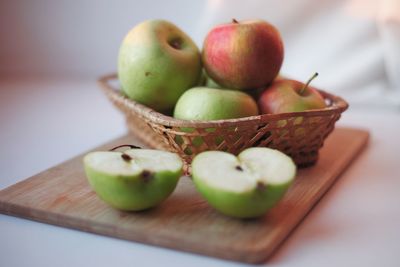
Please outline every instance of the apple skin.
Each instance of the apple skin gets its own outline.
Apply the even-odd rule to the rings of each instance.
[[[298,81],[286,79],[279,79],[281,80],[274,81],[261,95],[258,101],[258,105],[261,113],[268,114],[273,114],[294,112],[298,112],[315,109],[322,109],[326,107],[324,99],[320,93],[314,87],[307,86],[301,96],[300,93],[305,84]]]
[[[287,190],[290,185],[267,186],[264,191],[259,191],[258,189],[245,193],[237,194],[239,193],[230,192],[212,188],[199,179],[193,177],[197,189],[210,205],[220,212],[226,215],[237,218],[254,218],[262,216],[280,200]]]
[[[174,114],[175,118],[187,120],[217,120],[237,118],[252,116],[258,115],[258,110],[257,103],[247,94],[243,92],[233,90],[201,87],[195,87],[185,92],[179,99],[175,107]]]
[[[147,209],[157,205],[163,201],[174,191],[181,173],[164,172],[156,173],[151,181],[147,182],[143,181],[139,175],[135,176],[118,176],[116,179],[114,176],[103,173],[97,172],[89,167],[85,168],[91,186],[101,199],[110,205],[120,210],[133,211],[137,211]]]
[[[209,76],[208,79],[206,81],[206,87],[211,88],[226,89],[222,87],[212,79]]]
[[[251,96],[243,92],[234,90],[203,87],[195,87],[185,92],[180,98],[175,106],[174,115],[175,118],[186,120],[216,120],[229,119],[254,116],[259,114],[257,104]],[[197,136],[193,138],[192,143],[195,147],[200,147],[204,142],[202,137]],[[221,136],[215,136],[215,144],[218,145],[225,139]],[[193,132],[194,128],[181,128],[182,131],[187,132]],[[175,139],[177,143],[183,143],[182,139],[178,134]],[[215,128],[207,128],[206,131],[211,133],[215,131]],[[189,148],[184,152],[189,155],[193,153],[191,149]]]
[[[197,86],[198,87],[219,88],[217,89],[227,89],[225,88],[224,88],[219,85],[207,75],[206,71],[203,69],[201,77],[199,82]]]
[[[86,175],[91,186],[98,196],[105,202],[116,209],[128,211],[138,211],[147,209],[156,206],[167,198],[174,190],[183,172],[182,168],[176,171],[172,171],[168,170],[155,172],[151,178],[152,179],[144,179],[141,172],[134,175],[127,175],[123,174],[117,175],[93,169],[87,162],[87,157],[91,155],[89,154],[84,159],[84,167]]]
[[[191,38],[172,23],[162,20],[150,20],[141,23],[132,29],[125,38],[120,48],[118,62],[118,74],[123,92],[130,98],[138,102],[148,106],[158,111],[163,111],[172,109],[178,99],[183,92],[192,87],[197,85],[200,79],[202,68],[200,51]]]
[[[202,58],[204,66],[208,74],[215,82],[223,87],[242,90],[251,89],[267,86],[278,74],[282,64],[284,55],[284,51],[283,42],[277,29],[272,25],[262,20],[247,20],[249,21],[227,23],[215,27],[207,35],[203,45]]]

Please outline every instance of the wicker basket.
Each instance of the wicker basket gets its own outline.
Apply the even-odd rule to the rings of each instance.
[[[179,120],[165,115],[127,98],[120,93],[117,85],[112,85],[117,79],[117,74],[103,76],[99,80],[99,84],[107,96],[115,106],[125,113],[129,130],[150,147],[171,151],[179,154],[186,164],[186,171],[190,173],[190,163],[195,155],[206,150],[221,150],[236,154],[248,147],[259,146],[277,149],[291,156],[299,167],[310,166],[318,160],[318,152],[327,136],[332,132],[336,121],[340,118],[342,112],[348,108],[348,103],[341,98],[320,90],[320,92],[326,100],[329,106],[323,109],[292,113],[272,114],[266,114],[244,118],[212,121]]]

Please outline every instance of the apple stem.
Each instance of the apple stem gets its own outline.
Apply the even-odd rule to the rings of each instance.
[[[239,23],[234,17],[232,20],[233,23],[238,24]]]
[[[125,145],[120,145],[113,148],[108,151],[113,151],[119,148],[124,147],[128,147],[132,149],[137,148],[135,149],[140,149],[142,148],[134,145],[124,144]],[[125,162],[130,162],[134,159],[131,156],[125,153],[123,153],[122,152],[121,157]]]
[[[299,94],[302,95],[303,95],[304,92],[307,88],[313,79],[315,79],[318,75],[317,71],[316,73],[314,73],[312,77],[309,78],[309,79],[304,86],[300,91]]]
[[[141,147],[133,145],[125,144],[124,145],[120,145],[113,148],[108,151],[113,151],[119,148],[124,147],[130,147],[132,149],[141,149]]]

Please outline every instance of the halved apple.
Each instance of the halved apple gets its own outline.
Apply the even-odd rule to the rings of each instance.
[[[280,200],[291,184],[295,177],[296,173],[296,166],[290,157],[279,151],[267,148],[255,147],[247,149],[240,153],[237,157],[232,154],[220,151],[208,151],[198,154],[194,159],[192,163],[192,174],[194,182],[198,190],[212,207],[224,214],[229,216],[241,218],[247,218],[258,217],[264,214]]]
[[[105,151],[91,152],[84,157],[84,165],[86,174],[90,184],[99,197],[111,206],[121,210],[137,211],[146,209],[157,205],[168,197],[174,190],[183,172],[183,165],[182,161],[177,154],[165,151],[146,149],[130,149],[123,152],[109,151]]]

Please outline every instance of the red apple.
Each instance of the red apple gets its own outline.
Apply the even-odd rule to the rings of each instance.
[[[252,89],[266,86],[273,81],[278,74],[282,64],[284,52],[283,43],[280,35],[277,29],[272,25],[262,20],[252,20],[239,22],[234,19],[232,23],[223,24],[215,27],[208,34],[204,42],[202,57],[205,69],[210,77],[217,83],[225,88],[236,89]]]
[[[273,82],[261,95],[258,101],[259,108],[261,113],[274,114],[292,112],[297,112],[314,109],[321,109],[326,107],[324,99],[320,93],[314,88],[309,86],[309,84],[319,73],[315,73],[308,81],[306,84],[294,80],[284,79],[280,79]]]

